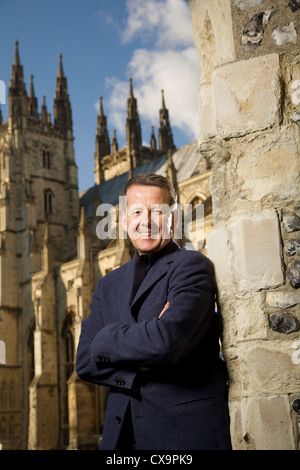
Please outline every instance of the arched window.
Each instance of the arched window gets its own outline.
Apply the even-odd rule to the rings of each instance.
[[[51,167],[51,159],[50,150],[46,147],[44,147],[42,152],[43,164],[43,168],[50,169]]]
[[[44,211],[46,215],[51,214],[53,210],[53,194],[51,190],[50,189],[46,189],[45,191],[44,189]]]
[[[196,209],[197,205],[201,204],[202,203],[202,199],[198,196],[196,196],[196,198],[195,196],[191,202],[193,212]]]

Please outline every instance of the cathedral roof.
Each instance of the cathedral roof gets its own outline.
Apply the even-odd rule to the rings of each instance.
[[[92,187],[81,193],[80,198],[80,206],[84,208],[87,219],[93,216],[93,203],[95,196],[95,190],[98,192],[99,202],[114,205],[118,205],[119,201],[119,197],[123,192],[125,186],[128,180],[128,172],[127,172]],[[200,165],[204,160],[198,149],[197,142],[193,142],[178,149],[172,156],[177,175],[177,182],[179,183],[202,171]],[[165,176],[167,172],[167,164],[168,156],[164,155],[149,162],[137,167],[133,170],[133,175],[140,173],[149,172],[160,174]],[[206,163],[205,170],[206,172]]]

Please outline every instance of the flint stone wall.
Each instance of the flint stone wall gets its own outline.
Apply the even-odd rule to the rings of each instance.
[[[211,165],[211,189],[213,204],[214,228],[207,238],[207,252],[215,266],[223,324],[223,352],[227,362],[230,378],[230,406],[233,449],[289,450],[299,448],[300,348],[300,143],[300,113],[300,1],[226,0],[189,0],[195,41],[201,72],[199,95],[199,148]]]

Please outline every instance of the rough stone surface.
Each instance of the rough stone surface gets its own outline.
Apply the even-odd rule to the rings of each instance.
[[[241,44],[245,45],[249,47],[257,47],[261,44],[264,34],[265,29],[271,17],[275,12],[268,9],[263,12],[256,13],[251,19],[244,27],[241,39]]]
[[[242,414],[241,418],[242,424],[243,436],[248,450],[294,450],[293,429],[290,417],[290,408],[289,401],[287,396],[270,396],[268,397],[253,397],[242,400]],[[270,436],[272,436],[272,445],[270,442]]]
[[[285,228],[288,233],[300,230],[300,217],[299,217],[294,213],[288,212],[290,213],[284,213],[283,216],[283,223]]]
[[[280,25],[273,30],[272,34],[276,43],[276,44],[280,46],[289,42],[296,42],[297,38],[297,33],[294,22],[289,23],[291,24],[285,25]]]
[[[288,256],[300,255],[300,239],[289,239],[284,241],[284,247],[285,251]]]
[[[228,290],[232,288],[232,284],[229,261],[228,242],[228,234],[227,230],[225,226],[224,226],[210,232],[207,237],[207,248],[211,254],[210,258],[214,265],[216,278],[220,291]]]
[[[271,126],[278,122],[279,112],[279,103],[281,91],[279,79],[279,58],[277,54],[270,55],[251,59],[244,61],[227,64],[215,70],[212,81],[217,126],[218,134],[227,137],[266,128]]]
[[[283,281],[283,277],[280,253],[280,242],[277,215],[272,211],[266,211],[257,216],[241,215],[235,217],[230,220],[230,228],[232,244],[232,269],[234,273],[234,280],[239,289],[244,291],[255,290],[280,285]]]
[[[260,6],[263,2],[263,0],[235,0],[235,4],[240,8],[243,10],[245,10],[251,8],[255,6]]]
[[[213,205],[214,229],[207,240],[208,256],[213,259],[216,269],[223,326],[222,346],[230,377],[229,392],[233,449],[284,450],[300,448],[299,415],[292,409],[292,402],[299,398],[300,377],[299,352],[300,291],[297,286],[300,278],[299,232],[300,228],[300,130],[299,126],[300,114],[300,0],[287,0],[190,0],[193,30],[201,71],[199,98],[199,149],[211,166],[211,190]],[[227,52],[221,59],[220,36],[224,32],[222,50]],[[233,34],[228,33],[230,20]]]
[[[292,12],[293,12],[297,11],[300,7],[300,3],[299,0],[290,0],[288,4],[288,5],[290,8]]]
[[[287,271],[287,276],[290,282],[291,286],[295,288],[299,288],[300,286],[300,262],[298,261],[294,261],[289,267]]]
[[[300,303],[300,293],[292,292],[281,291],[275,292],[269,291],[266,295],[266,303],[271,307],[285,309],[294,306],[299,303]]]
[[[299,322],[293,315],[283,312],[280,313],[275,313],[270,315],[269,318],[270,326],[274,331],[285,334],[291,333],[299,330]]]
[[[242,187],[247,195],[247,198],[253,201],[259,201],[265,197],[271,197],[275,193],[284,195],[289,194],[296,196],[298,189],[298,176],[300,168],[300,163],[297,157],[298,148],[296,144],[291,141],[291,137],[288,132],[286,133],[282,129],[282,134],[277,136],[274,144],[270,147],[265,147],[266,142],[255,142],[250,148],[245,150],[245,154],[239,161],[237,167],[237,174],[242,180]]]

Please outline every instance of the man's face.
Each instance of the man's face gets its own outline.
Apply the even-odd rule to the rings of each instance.
[[[169,202],[169,194],[167,189],[156,186],[138,185],[132,185],[127,192],[127,203],[126,214],[122,211],[122,224],[123,228],[128,234],[132,243],[140,254],[145,254],[159,251],[169,242],[171,235],[171,230],[174,230],[173,223],[173,216],[170,211]]]

